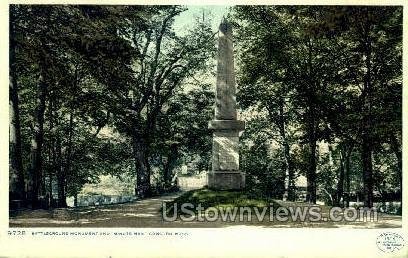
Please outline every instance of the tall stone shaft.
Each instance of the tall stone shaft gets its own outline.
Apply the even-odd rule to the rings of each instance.
[[[208,175],[208,185],[210,188],[224,190],[237,189],[241,189],[245,187],[245,175],[239,169],[239,132],[244,130],[245,126],[244,122],[237,120],[236,99],[236,91],[233,54],[232,27],[230,23],[224,18],[219,27],[218,61],[217,68],[215,119],[209,122],[209,129],[213,130],[212,168],[212,170]]]
[[[237,120],[236,101],[235,79],[234,68],[233,52],[232,31],[232,27],[225,19],[219,26],[219,34],[218,57],[217,69],[216,92],[216,98],[215,119],[220,120]]]

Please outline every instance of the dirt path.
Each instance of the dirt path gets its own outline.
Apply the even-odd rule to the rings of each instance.
[[[163,221],[160,209],[163,202],[170,201],[179,196],[180,192],[170,195],[146,199],[124,204],[119,204],[80,208],[56,209],[51,211],[45,210],[25,210],[10,216],[10,227],[123,227],[146,228],[153,227],[157,228],[182,227],[213,228],[239,226],[239,225],[263,227],[300,227],[347,228],[388,228],[401,227],[402,223],[401,216],[396,216],[383,214],[379,214],[378,221],[372,222],[346,222],[348,221],[336,222],[323,221],[315,222],[281,222],[276,220],[270,221],[267,215],[263,221],[258,221],[254,215],[252,215],[252,220],[248,221],[246,216],[243,221],[235,222],[224,222],[220,221],[208,222],[201,222],[196,220],[189,222],[178,220],[171,222]],[[301,206],[308,205],[303,203],[286,203],[279,201],[282,206],[290,206],[292,205]],[[327,206],[321,206],[324,217],[328,212]]]
[[[170,201],[179,196],[179,193],[135,201],[130,203],[96,206],[62,209],[56,209],[52,211],[40,210],[30,211],[32,210],[25,210],[10,216],[9,223],[10,227],[161,227],[164,222],[162,220],[160,210],[163,202]]]

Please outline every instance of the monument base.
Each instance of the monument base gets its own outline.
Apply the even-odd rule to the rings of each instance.
[[[245,188],[245,173],[244,173],[237,171],[215,171],[217,172],[212,172],[208,173],[208,186],[210,189],[223,190],[239,190]]]

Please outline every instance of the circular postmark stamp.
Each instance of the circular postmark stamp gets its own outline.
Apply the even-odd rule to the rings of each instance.
[[[389,232],[384,232],[377,237],[376,242],[377,246],[381,251],[389,253],[402,249],[404,245],[404,240],[402,236],[397,233]]]

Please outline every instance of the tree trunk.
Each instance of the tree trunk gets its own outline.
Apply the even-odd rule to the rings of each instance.
[[[309,156],[310,154],[309,161],[308,173],[307,182],[307,193],[306,200],[307,202],[315,204],[316,202],[316,173],[316,159],[315,154],[317,145],[315,140],[311,142],[309,142]]]
[[[171,170],[170,166],[171,160],[170,162],[171,156],[170,158],[171,154],[170,154],[166,157],[167,159],[165,163],[164,162],[163,173],[163,178],[164,188],[167,189],[171,186]]]
[[[62,145],[60,136],[58,136],[57,139],[57,176],[58,196],[58,207],[67,207],[66,201],[65,184],[65,173],[63,163],[63,159],[64,153]]]
[[[9,189],[10,197],[9,195],[9,200],[25,200],[25,193],[24,176],[22,158],[21,136],[20,113],[19,105],[18,88],[16,76],[15,61],[15,44],[13,38],[13,30],[10,26],[10,54],[9,58],[10,62],[9,88],[10,118],[10,152]],[[10,21],[10,25],[12,24]]]
[[[54,134],[55,129],[54,124],[55,126],[54,109],[54,103],[52,98],[50,98],[49,105],[49,124],[50,136],[49,159],[50,167],[48,177],[49,175],[49,186],[48,184],[49,190],[48,188],[49,196],[49,206],[50,208],[54,206],[53,187],[53,176],[55,172],[57,167],[56,162],[56,149],[55,132]]]
[[[283,147],[285,164],[285,183],[284,185],[285,191],[284,190],[283,200],[295,201],[295,190],[294,175],[294,171],[292,161],[290,154],[290,146],[286,134],[286,123],[284,115],[284,99],[281,97],[279,105],[279,116],[277,125],[278,125],[280,135]]]
[[[366,133],[363,133],[362,145],[361,154],[362,161],[363,179],[363,183],[364,187],[363,191],[364,195],[364,206],[367,207],[372,207],[373,205],[373,185],[372,158],[372,154],[371,145],[367,136]]]
[[[31,202],[32,208],[37,208],[39,205],[39,201],[42,178],[42,154],[44,131],[44,118],[46,97],[47,91],[47,87],[44,76],[41,73],[39,80],[39,84],[37,94],[37,105],[33,120],[34,136],[31,142],[31,162],[29,172],[28,197]]]
[[[151,195],[150,174],[150,168],[148,158],[148,149],[145,137],[141,134],[134,132],[132,137],[133,145],[133,152],[135,164],[136,174],[136,184],[135,193],[138,197],[143,198],[147,197]]]
[[[47,199],[46,200],[46,204],[49,209],[52,207],[52,172],[53,168],[52,167],[53,163],[52,156],[53,149],[52,140],[47,147],[47,165],[48,163],[47,169],[48,175],[47,173],[48,179],[46,186],[46,195]],[[50,127],[50,132],[51,130],[51,125]]]
[[[350,201],[350,171],[350,158],[352,151],[353,147],[349,148],[347,153],[345,157],[345,186],[346,190],[345,201],[345,206],[348,207],[349,207]]]
[[[371,69],[371,42],[369,34],[370,29],[370,25],[367,20],[365,27],[365,32],[364,51],[365,59],[366,73],[364,77],[364,86],[362,96],[363,109],[362,116],[362,130],[361,141],[362,139],[361,153],[363,176],[363,183],[364,187],[363,191],[364,195],[364,203],[365,207],[373,207],[373,179],[372,156],[371,136],[372,130],[372,116],[371,112],[372,96]]]
[[[53,193],[52,189],[53,177],[52,170],[50,170],[49,173],[49,182],[48,189],[49,195],[48,206],[50,209],[53,205]]]
[[[71,106],[69,117],[69,126],[68,131],[69,129],[68,135],[67,152],[66,156],[65,165],[63,168],[64,174],[63,172],[64,181],[63,179],[64,186],[64,188],[67,183],[67,180],[70,180],[72,177],[70,173],[71,171],[71,164],[72,154],[73,142],[74,124],[74,120],[73,109]],[[64,199],[64,203],[66,207],[66,192],[64,191],[65,196]]]
[[[316,150],[317,146],[315,134],[315,119],[314,114],[315,113],[310,110],[309,110],[308,133],[308,139],[309,157],[309,161],[307,175],[307,189],[306,200],[307,202],[315,204],[316,202],[316,194],[317,189],[316,180]],[[312,105],[309,109],[313,109]]]
[[[170,148],[170,151],[167,157],[166,163],[165,163],[163,171],[164,185],[166,189],[170,188],[171,187],[172,173],[175,163],[177,160],[178,153],[178,149],[176,144],[172,144]]]
[[[78,205],[78,193],[75,193],[74,198],[74,207],[77,207]]]
[[[308,142],[309,152],[309,161],[307,173],[307,188],[306,201],[315,204],[316,202],[317,189],[316,178],[316,153],[317,143],[316,130],[318,118],[316,116],[316,84],[314,76],[313,66],[312,62],[313,56],[313,47],[311,38],[309,37],[307,46],[308,48],[307,73],[308,84],[306,85],[307,93],[306,91],[307,111],[307,122],[306,122]]]
[[[339,177],[338,179],[337,190],[336,205],[340,206],[344,206],[344,186],[345,172],[344,165],[345,161],[344,148],[342,147],[340,151],[340,158]]]

